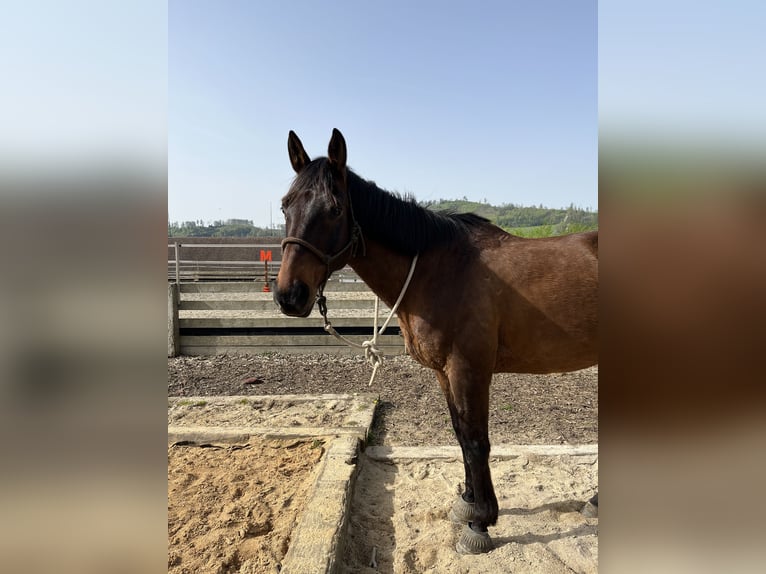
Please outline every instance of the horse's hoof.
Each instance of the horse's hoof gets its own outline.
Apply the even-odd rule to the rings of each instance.
[[[460,554],[480,554],[488,552],[494,548],[488,532],[477,533],[471,528],[469,524],[466,524],[461,532],[460,536],[456,545],[456,551]]]
[[[585,517],[588,518],[598,518],[598,506],[594,505],[592,502],[588,501],[579,512]]]
[[[452,522],[460,524],[466,524],[475,519],[475,503],[467,503],[460,495],[457,500],[453,505],[449,513],[449,518]]]

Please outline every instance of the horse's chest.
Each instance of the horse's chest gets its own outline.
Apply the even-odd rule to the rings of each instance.
[[[402,322],[400,324],[407,354],[419,363],[429,368],[440,369],[444,366],[446,353],[444,348],[445,344],[442,337],[437,333],[430,329],[425,329],[420,325]]]

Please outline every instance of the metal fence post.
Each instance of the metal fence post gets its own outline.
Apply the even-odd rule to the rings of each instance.
[[[180,247],[178,242],[174,242],[175,250],[175,268],[176,284],[180,284],[180,270],[179,253]]]
[[[176,283],[168,283],[168,357],[174,357],[180,354],[180,340],[179,317],[179,285]]]

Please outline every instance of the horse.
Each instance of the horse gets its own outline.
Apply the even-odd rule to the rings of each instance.
[[[286,228],[281,265],[272,294],[282,313],[290,316],[307,317],[331,274],[348,264],[381,300],[391,307],[402,294],[397,316],[407,353],[419,363],[433,370],[447,402],[451,420],[463,456],[465,475],[464,491],[450,510],[450,519],[464,524],[456,546],[457,552],[479,554],[494,548],[487,528],[497,523],[498,505],[489,468],[490,443],[488,436],[489,390],[493,372],[542,373],[574,371],[597,364],[598,231],[532,240],[511,235],[478,215],[435,212],[418,205],[413,196],[391,193],[357,175],[347,165],[347,145],[341,131],[333,129],[326,156],[311,160],[295,132],[288,132],[288,155],[296,175],[282,202]],[[401,289],[408,275],[412,278],[405,293]]]

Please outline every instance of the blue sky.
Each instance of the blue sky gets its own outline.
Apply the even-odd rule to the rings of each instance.
[[[597,207],[597,2],[576,1],[504,2],[391,1],[387,2],[281,2],[170,0],[168,16],[168,208],[170,221],[241,218],[268,225],[270,204],[275,222],[281,221],[278,206],[293,177],[286,151],[287,131],[295,129],[312,157],[325,154],[332,128],[339,128],[347,140],[350,167],[387,190],[412,193],[420,200],[467,197],[472,200],[530,205]]]
[[[50,170],[71,170],[73,165],[84,166],[97,158],[119,163],[124,161],[150,164],[154,173],[164,169],[166,152],[167,56],[167,10],[164,3],[153,0],[65,0],[32,0],[28,2],[4,2],[0,11],[0,171],[3,163],[29,165],[38,173]]]
[[[607,0],[599,3],[599,119],[602,135],[615,133],[631,136],[661,135],[660,141],[672,141],[686,145],[736,143],[743,151],[754,144],[761,150],[766,132],[766,68],[764,62],[764,22],[766,18],[766,4],[760,0],[713,1],[687,0]]]

